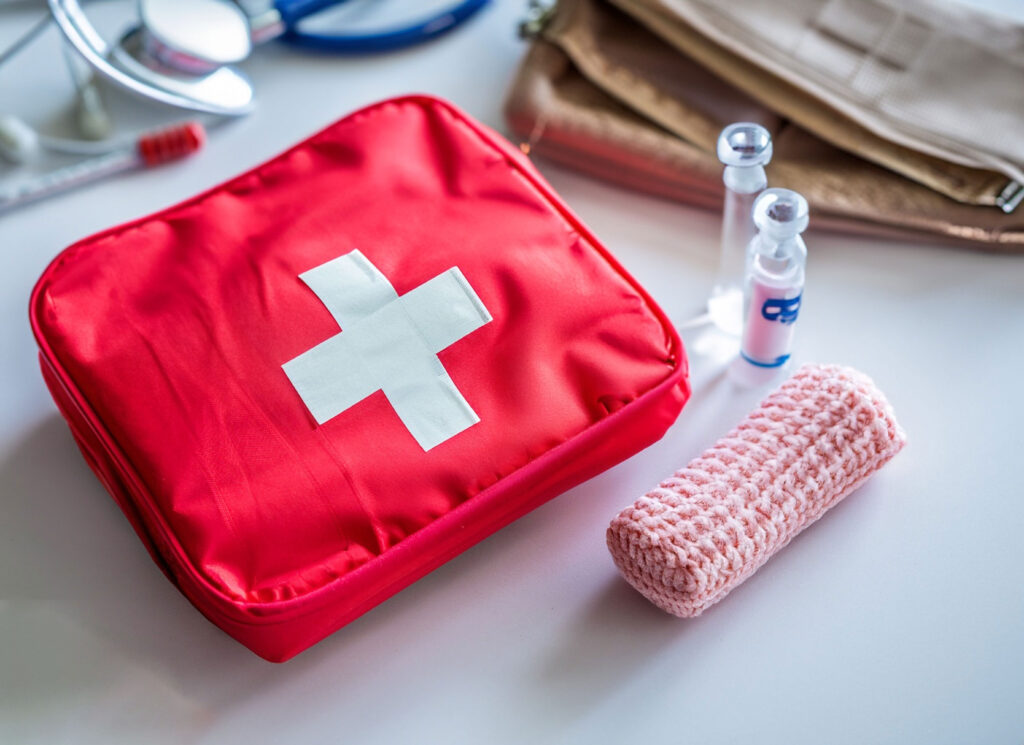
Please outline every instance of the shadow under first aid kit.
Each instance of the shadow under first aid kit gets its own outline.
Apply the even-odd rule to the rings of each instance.
[[[85,239],[64,251],[43,274],[32,297],[31,316],[46,381],[89,464],[118,503],[160,567],[199,610],[232,636],[266,659],[285,661],[512,520],[657,440],[675,419],[689,395],[684,349],[661,310],[558,198],[517,149],[446,103],[423,96],[383,102],[354,113],[267,163],[180,205]]]

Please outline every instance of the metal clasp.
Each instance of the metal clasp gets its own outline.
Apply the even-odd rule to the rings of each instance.
[[[558,2],[550,0],[529,0],[527,11],[527,17],[518,25],[518,35],[524,39],[532,39],[538,37],[554,15]]]

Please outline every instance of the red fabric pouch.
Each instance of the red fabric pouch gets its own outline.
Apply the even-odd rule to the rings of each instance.
[[[262,166],[177,206],[85,239],[61,253],[37,283],[30,311],[46,382],[88,461],[168,576],[204,615],[257,654],[277,662],[291,657],[532,508],[651,444],[673,423],[689,394],[684,349],[662,311],[594,238],[515,148],[447,103],[426,96],[383,101],[350,115]]]

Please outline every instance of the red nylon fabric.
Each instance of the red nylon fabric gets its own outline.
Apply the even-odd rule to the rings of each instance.
[[[405,97],[358,111],[258,168],[173,208],[86,239],[63,252],[44,273],[32,298],[31,315],[48,384],[87,458],[167,572],[198,608],[229,633],[269,660],[287,659],[542,501],[609,467],[657,439],[674,420],[689,394],[683,345],[657,306],[572,215],[517,150],[449,104],[427,97]],[[439,360],[482,421],[425,453],[380,391],[318,427],[280,366],[340,331],[335,319],[297,275],[357,248],[404,294],[451,267],[459,267],[494,319],[439,353]]]

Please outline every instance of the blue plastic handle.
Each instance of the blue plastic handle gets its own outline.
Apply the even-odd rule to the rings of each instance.
[[[300,20],[326,9],[342,4],[348,0],[275,0],[274,7],[280,15],[285,26],[291,30]]]
[[[355,54],[385,52],[421,43],[437,37],[455,28],[488,4],[491,0],[464,0],[452,8],[404,26],[379,32],[359,34],[340,34],[301,31],[296,25],[301,19],[332,6],[338,5],[349,0],[276,0],[276,7],[287,27],[287,32],[280,38],[289,43],[308,48],[337,53]]]

